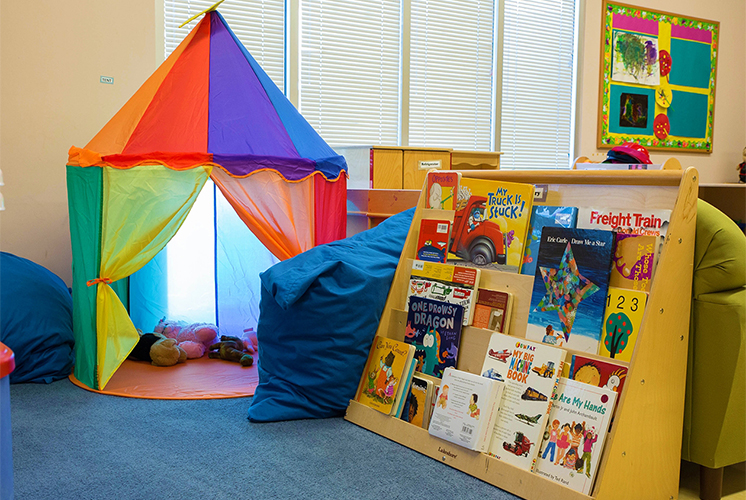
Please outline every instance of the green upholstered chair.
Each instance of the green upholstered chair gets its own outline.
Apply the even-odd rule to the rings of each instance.
[[[703,500],[719,499],[721,495],[723,467],[746,460],[746,237],[730,218],[706,202],[699,200],[696,231],[687,381],[682,449],[682,459],[700,465],[700,495]]]

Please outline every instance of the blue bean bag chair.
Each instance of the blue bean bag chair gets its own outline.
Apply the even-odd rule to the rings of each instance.
[[[73,350],[74,342],[72,323],[72,298],[69,290],[59,277],[45,268],[29,260],[4,252],[0,252],[0,341],[14,352],[16,368],[10,375],[10,383],[34,382],[47,383],[67,377],[71,372],[74,360]]]
[[[262,286],[257,334],[259,345],[259,383],[248,412],[250,421],[261,422],[338,416],[344,413],[350,399],[354,397],[414,213],[413,208],[386,220],[378,226],[346,239],[319,246],[273,266],[260,275]]]

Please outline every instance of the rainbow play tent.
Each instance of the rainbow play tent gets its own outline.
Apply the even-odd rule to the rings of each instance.
[[[319,244],[343,238],[346,232],[346,162],[334,152],[303,118],[250,55],[217,11],[208,12],[178,47],[85,148],[70,148],[67,178],[73,260],[73,283],[75,347],[75,378],[92,389],[102,389],[139,340],[137,332],[121,299],[126,297],[126,279],[155,256],[177,232],[209,177],[248,227],[278,259],[286,259]]]

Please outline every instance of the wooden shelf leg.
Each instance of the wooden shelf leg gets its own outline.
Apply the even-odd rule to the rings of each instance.
[[[723,468],[714,469],[701,465],[700,466],[700,500],[720,500],[722,496]]]

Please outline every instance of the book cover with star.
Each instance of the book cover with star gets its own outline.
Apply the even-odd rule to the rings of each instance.
[[[537,256],[537,266],[529,311],[526,338],[583,352],[597,353],[601,337],[603,318],[611,269],[614,235],[613,231],[562,228],[558,227],[544,227]]]

